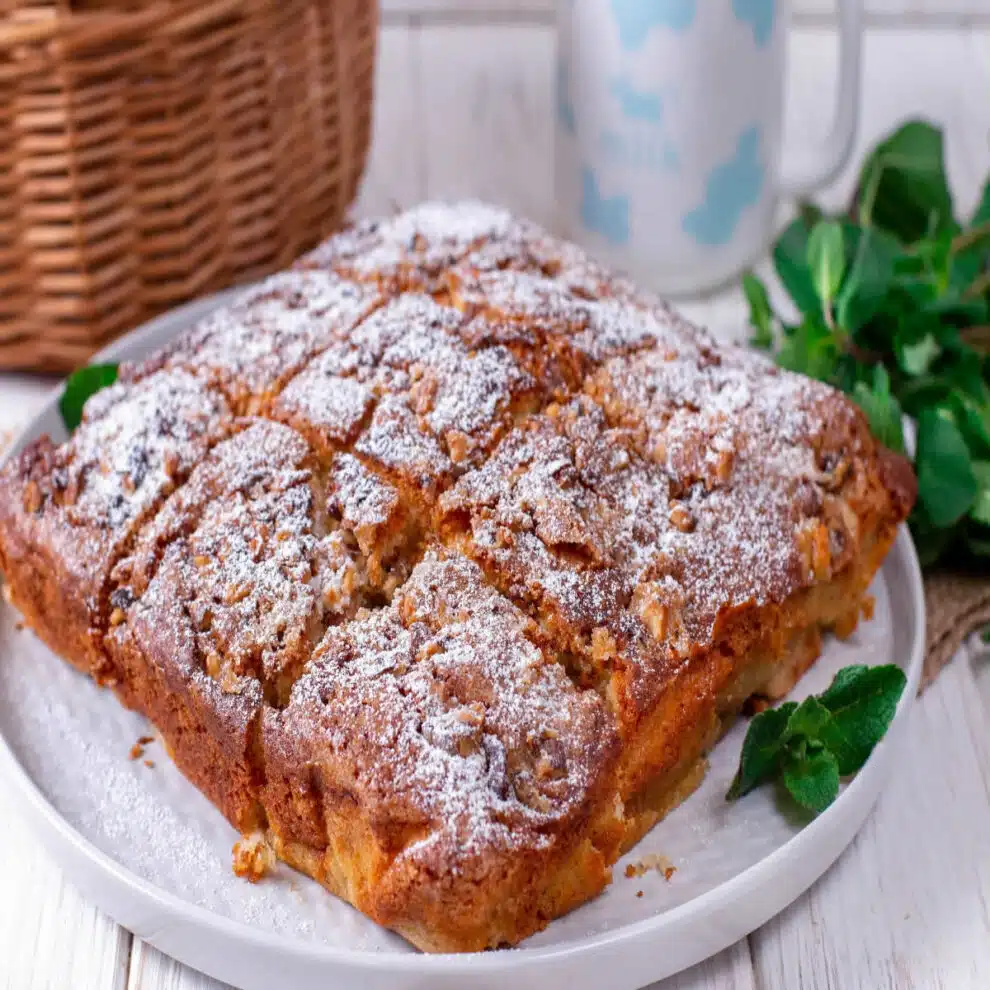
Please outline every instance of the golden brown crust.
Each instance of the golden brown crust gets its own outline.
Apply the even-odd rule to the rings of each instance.
[[[815,661],[824,631],[849,634],[868,605],[867,588],[915,498],[915,483],[907,462],[877,445],[857,407],[829,388],[776,369],[758,356],[718,345],[663,305],[533,226],[488,207],[428,205],[397,218],[358,225],[191,330],[88,403],[83,426],[60,448],[43,437],[0,471],[0,562],[16,605],[49,645],[155,722],[179,767],[240,830],[425,950],[467,951],[515,943],[603,889],[616,857],[697,785],[706,751],[750,696],[778,697]]]
[[[69,442],[56,448],[46,436],[31,445],[0,474],[0,565],[7,576],[13,599],[45,641],[76,666],[105,680],[114,678],[100,642],[109,614],[109,578],[113,567],[146,522],[212,446],[226,434],[228,408],[223,397],[210,391],[202,380],[182,370],[156,372],[140,383],[115,385],[99,393],[87,404],[84,420]]]

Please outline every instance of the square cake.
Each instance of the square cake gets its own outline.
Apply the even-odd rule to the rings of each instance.
[[[876,442],[861,411],[842,395],[741,348],[721,345],[659,300],[607,272],[576,248],[496,208],[436,203],[343,232],[141,362],[121,367],[119,382],[89,399],[80,428],[60,447],[44,436],[11,460],[0,474],[0,562],[10,599],[49,647],[155,723],[178,766],[260,853],[241,866],[260,865],[267,849],[425,951],[473,951],[513,945],[604,889],[615,860],[696,787],[708,752],[746,701],[780,698],[817,658],[824,632],[846,637],[870,609],[869,585],[915,500],[915,483],[908,463]]]

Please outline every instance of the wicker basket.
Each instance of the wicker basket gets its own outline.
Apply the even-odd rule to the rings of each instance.
[[[79,365],[111,338],[179,302],[284,266],[339,224],[357,188],[369,140],[377,7],[373,0],[7,0],[0,0],[0,366],[63,371]]]

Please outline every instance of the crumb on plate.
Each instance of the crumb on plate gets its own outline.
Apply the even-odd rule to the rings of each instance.
[[[663,875],[665,880],[669,881],[677,869],[667,857],[659,854],[652,853],[646,855],[634,864],[628,864],[625,868],[624,875],[628,878],[641,877],[651,870],[655,870]]]
[[[234,844],[232,851],[233,857],[232,862],[233,870],[236,875],[253,883],[260,881],[274,866],[275,856],[263,833],[259,830],[244,836]]]

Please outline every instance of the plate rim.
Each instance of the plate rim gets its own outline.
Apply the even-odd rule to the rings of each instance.
[[[200,955],[194,961],[169,942],[169,922],[193,926],[227,940],[228,947],[277,954],[304,965],[324,968],[339,967],[354,974],[453,977],[501,976],[535,967],[541,971],[558,962],[583,962],[605,950],[633,951],[664,928],[698,925],[723,901],[731,905],[767,889],[783,863],[802,859],[838,821],[845,824],[839,839],[817,866],[797,872],[797,880],[752,916],[751,932],[788,906],[828,870],[864,824],[884,784],[917,691],[922,669],[926,621],[920,565],[908,528],[903,524],[880,572],[899,563],[912,611],[911,654],[904,666],[908,680],[887,735],[833,805],[772,852],[711,890],[658,914],[558,946],[521,947],[493,952],[454,954],[396,953],[330,946],[255,927],[218,914],[144,879],[97,847],[63,818],[19,761],[0,724],[0,779],[10,786],[14,804],[28,811],[32,820],[42,826],[42,845],[74,882],[84,873],[110,878],[116,887],[104,896],[84,886],[87,895],[120,924],[168,954],[217,978],[231,981],[230,971],[206,964]],[[93,361],[116,359],[140,348],[166,330],[176,333],[248,288],[240,287],[188,303],[149,321],[98,353]],[[111,892],[124,892],[136,903],[150,904],[162,915],[155,931],[140,935],[136,917],[122,919],[111,903]],[[0,460],[1,468],[38,434],[38,422],[56,405],[64,387],[64,381],[51,390]],[[656,980],[708,958],[747,933],[741,931],[713,949],[710,936],[703,949],[689,953],[691,960],[649,978]],[[722,943],[723,931],[713,941]]]

